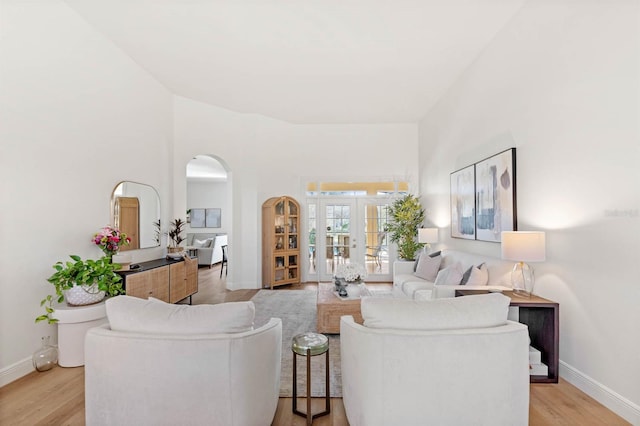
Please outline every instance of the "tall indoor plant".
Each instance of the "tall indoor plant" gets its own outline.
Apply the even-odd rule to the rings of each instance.
[[[46,321],[50,324],[59,321],[51,316],[54,311],[53,304],[54,300],[61,304],[66,298],[69,304],[70,290],[76,290],[85,292],[89,295],[98,295],[92,299],[98,301],[105,296],[112,296],[123,293],[122,279],[116,271],[121,265],[112,263],[110,257],[104,256],[97,260],[82,260],[78,255],[70,255],[72,261],[58,262],[52,266],[57,271],[47,279],[55,288],[55,300],[53,295],[49,295],[41,301],[40,305],[45,307],[46,313],[37,317],[35,322]]]
[[[397,244],[399,258],[407,260],[414,260],[416,252],[424,246],[417,241],[418,228],[424,220],[425,211],[420,204],[418,197],[408,194],[403,197],[394,201],[388,209],[389,221],[385,226],[385,231],[389,233],[390,241]]]

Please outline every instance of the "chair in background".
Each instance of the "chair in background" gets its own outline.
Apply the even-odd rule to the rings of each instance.
[[[228,272],[227,257],[227,245],[224,245],[220,248],[222,248],[222,255],[221,266],[220,277],[222,277],[222,273],[225,266],[227,267],[225,274],[225,276],[226,276]]]
[[[227,245],[228,239],[227,234],[203,233],[188,233],[186,244],[189,250],[197,250],[198,264],[201,265],[205,265],[210,268],[215,264],[222,261],[222,252],[221,248],[223,245]]]
[[[387,235],[383,232],[378,234],[377,246],[369,246],[365,247],[372,252],[365,253],[366,259],[372,259],[378,268],[381,268],[380,254],[384,240]]]

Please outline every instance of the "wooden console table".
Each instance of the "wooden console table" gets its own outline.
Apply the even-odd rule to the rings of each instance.
[[[191,305],[191,296],[198,291],[198,263],[196,258],[174,260],[170,259],[160,259],[139,263],[138,269],[115,271],[123,277],[123,286],[127,295],[143,298],[153,297],[169,303],[175,303],[188,297]]]
[[[528,326],[532,346],[541,351],[542,362],[548,366],[548,376],[530,376],[530,383],[558,383],[559,371],[559,304],[555,302],[533,295],[529,297],[518,296],[511,291],[504,291],[503,294],[511,299],[510,306],[519,307],[519,322]],[[488,290],[456,290],[455,296],[461,296],[490,293]]]

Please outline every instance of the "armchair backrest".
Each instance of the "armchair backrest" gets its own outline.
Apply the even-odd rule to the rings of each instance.
[[[282,324],[280,319],[271,319],[268,323],[258,329],[235,333],[201,334],[160,334],[144,332],[113,331],[109,325],[88,330],[85,342],[85,404],[87,425],[145,425],[176,424],[241,425],[269,425],[274,416],[278,401],[281,359]]]
[[[342,316],[341,321],[340,340],[343,401],[350,426],[380,426],[392,424],[413,425],[457,425],[470,424],[503,425],[524,425],[528,423],[529,401],[529,339],[527,327],[519,323],[504,320],[502,324],[478,328],[437,329],[440,322],[446,328],[450,322],[445,319],[430,318],[422,313],[416,313],[416,317],[429,324],[425,329],[409,329],[402,324],[409,323],[411,312],[398,318],[388,317],[392,321],[387,323],[382,314],[378,316],[377,327],[392,326],[397,328],[374,328],[355,323],[351,316]],[[494,321],[496,315],[479,312],[457,322],[478,318],[486,324]],[[440,300],[419,302],[406,300],[410,304],[427,306]],[[446,316],[447,307],[440,306],[436,314]],[[366,323],[366,297],[363,302],[363,317]],[[451,309],[452,314],[460,310],[458,306]]]

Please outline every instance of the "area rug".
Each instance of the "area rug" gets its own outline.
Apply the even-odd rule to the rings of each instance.
[[[256,310],[255,320],[254,324],[256,328],[267,323],[270,318],[281,318],[283,327],[282,344],[282,361],[280,387],[280,397],[292,397],[293,361],[291,347],[291,341],[295,335],[311,331],[316,331],[316,308],[317,292],[313,290],[261,290],[251,299],[254,303]],[[342,397],[340,361],[340,348],[339,335],[328,335],[329,339],[330,365],[330,397]],[[311,397],[325,397],[325,355],[312,356],[311,371]],[[298,355],[297,364],[297,396],[306,396],[306,358]]]

